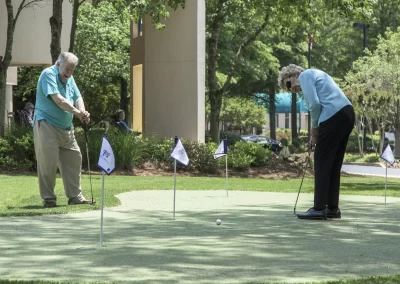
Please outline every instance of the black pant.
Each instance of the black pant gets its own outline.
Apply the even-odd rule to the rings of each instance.
[[[338,112],[330,118],[319,125],[317,143],[314,156],[315,162],[314,166],[315,176],[314,208],[319,209],[324,209],[327,207],[333,209],[338,208],[339,202],[340,179],[341,169],[348,140],[354,126],[355,120],[355,116],[353,107],[349,105],[344,107]]]

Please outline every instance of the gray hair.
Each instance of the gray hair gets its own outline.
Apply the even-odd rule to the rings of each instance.
[[[71,63],[77,65],[78,63],[78,58],[73,54],[69,52],[62,52],[59,56],[57,62],[60,62],[58,63],[63,64],[65,62]]]
[[[34,105],[32,103],[28,102],[27,102],[24,107],[25,110],[28,110],[30,108],[34,108]]]
[[[297,76],[297,78],[300,74],[300,73],[304,71],[304,68],[301,67],[294,64],[290,64],[289,66],[283,67],[279,73],[278,78],[278,83],[281,89],[284,90],[288,91],[285,82],[285,80],[293,76]]]

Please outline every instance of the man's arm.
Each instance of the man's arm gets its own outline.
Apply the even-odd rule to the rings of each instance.
[[[82,97],[79,97],[75,102],[75,106],[79,111],[83,113],[83,118],[81,120],[84,122],[89,122],[90,113],[85,110],[85,106]]]
[[[70,104],[64,97],[59,94],[54,94],[50,95],[53,100],[57,105],[59,107],[63,110],[71,113],[75,115],[79,118],[82,119],[84,115],[84,110],[83,112]]]

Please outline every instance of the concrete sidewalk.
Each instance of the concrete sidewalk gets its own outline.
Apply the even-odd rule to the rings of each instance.
[[[76,281],[86,282],[97,281],[135,283],[203,283],[296,282],[338,280],[400,273],[400,248],[399,244],[400,226],[400,199],[388,198],[385,205],[383,197],[341,196],[342,220],[315,221],[299,220],[293,216],[293,207],[297,193],[230,192],[227,198],[225,191],[178,191],[176,202],[176,220],[172,220],[173,191],[137,191],[121,194],[122,206],[104,209],[103,248],[99,248],[100,210],[74,214],[28,217],[0,218],[0,279]],[[301,194],[298,209],[303,211],[312,205],[312,195]],[[214,223],[219,217],[223,222],[219,227]]]

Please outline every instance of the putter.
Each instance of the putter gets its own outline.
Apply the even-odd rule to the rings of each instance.
[[[302,186],[304,179],[307,167],[308,162],[309,162],[310,157],[311,155],[312,149],[311,147],[308,153],[308,156],[306,158],[304,167],[303,172],[303,174],[301,182],[298,193],[295,204],[294,209],[294,215],[296,215],[296,210],[297,204],[299,197]]]
[[[90,167],[89,152],[88,141],[87,124],[88,123],[84,122],[83,125],[85,137],[86,145],[87,160],[88,164],[89,178],[90,182],[91,196],[91,201],[90,205],[94,206],[94,200],[92,187],[91,172]]]

